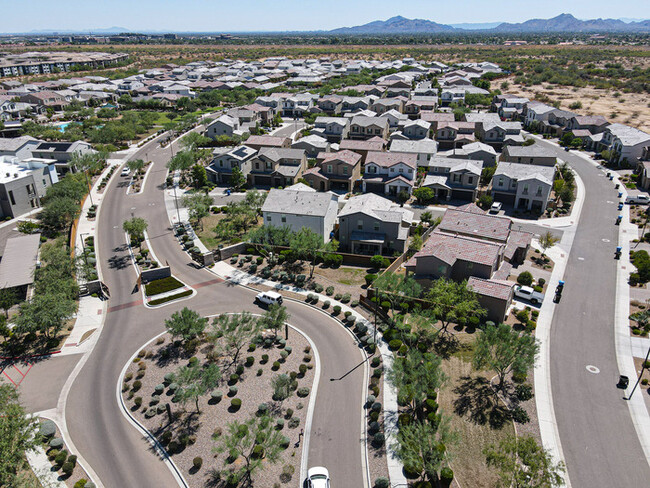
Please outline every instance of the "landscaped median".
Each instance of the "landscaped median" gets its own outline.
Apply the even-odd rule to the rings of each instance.
[[[151,306],[156,306],[191,296],[197,292],[172,276],[166,277],[152,280],[143,284],[146,305]]]
[[[130,415],[153,435],[164,448],[190,487],[219,486],[239,486],[250,478],[255,486],[271,487],[286,484],[294,486],[299,482],[303,435],[315,375],[317,355],[308,339],[292,328],[287,339],[281,336],[287,316],[281,307],[269,311],[259,318],[250,314],[226,314],[212,318],[205,318],[186,308],[173,314],[165,323],[168,332],[152,340],[139,351],[125,368],[121,380],[122,399]]]

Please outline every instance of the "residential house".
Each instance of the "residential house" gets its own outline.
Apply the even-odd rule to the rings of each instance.
[[[529,146],[505,146],[500,157],[500,161],[510,162],[524,164],[528,164],[548,166],[554,167],[557,163],[557,159],[554,152],[538,144],[534,144]]]
[[[389,200],[374,194],[369,193],[350,198],[339,214],[339,221],[338,238],[341,250],[352,253],[373,255],[377,254],[388,255],[405,252],[413,216],[412,212],[395,204]]]
[[[417,155],[413,153],[383,152],[369,152],[364,163],[364,173],[362,179],[362,186],[364,193],[369,192],[397,196],[400,192],[405,191],[411,195],[417,171]]]
[[[482,162],[477,160],[463,160],[439,157],[434,157],[429,162],[428,173],[420,186],[429,188],[433,190],[436,198],[441,201],[460,200],[465,200],[474,201],[477,195],[477,191],[483,166]]]
[[[437,142],[431,139],[425,138],[426,139],[414,140],[404,140],[396,139],[391,142],[390,149],[391,152],[411,153],[418,155],[416,162],[418,167],[429,167],[429,161],[436,155],[438,146]]]
[[[291,144],[292,140],[287,137],[276,136],[266,135],[251,135],[245,142],[246,146],[248,146],[254,149],[258,150],[264,147],[285,148],[289,148]]]
[[[341,109],[341,113],[352,113],[360,111],[369,109],[376,98],[372,96],[356,97],[344,96],[342,102]]]
[[[617,123],[609,125],[605,130],[600,145],[600,150],[607,150],[611,151],[610,160],[619,164],[629,164],[636,165],[636,163],[643,154],[644,148],[650,144],[650,134],[626,125]]]
[[[574,132],[574,136],[576,130],[587,130],[592,134],[596,134],[604,132],[609,123],[603,116],[599,115],[582,116],[576,115],[569,120],[566,130]]]
[[[404,126],[405,123],[409,120],[407,115],[399,112],[395,110],[389,110],[381,115],[380,118],[387,118],[389,126],[389,130],[393,130]]]
[[[523,164],[508,162],[500,162],[493,176],[491,184],[491,193],[495,201],[499,201],[512,206],[516,209],[522,209],[540,213],[546,210],[553,185],[555,170],[554,166],[544,166],[532,164]]]
[[[260,104],[254,103],[241,108],[251,111],[255,116],[255,122],[259,121],[263,125],[269,125],[273,120],[276,114],[276,110],[272,107],[264,106]]]
[[[419,96],[407,101],[404,107],[404,113],[411,119],[419,119],[422,112],[430,112],[435,111],[438,105],[438,96]]]
[[[349,150],[343,150],[336,152],[326,153],[319,155],[318,162],[316,166],[305,171],[303,177],[308,182],[311,187],[320,191],[341,190],[348,192],[353,192],[356,182],[361,178],[361,161],[362,157],[359,154]]]
[[[42,141],[36,139],[30,136],[19,136],[21,137],[9,138],[0,138],[0,156],[9,156],[14,157],[19,160],[27,159],[32,157],[32,152]]]
[[[46,90],[42,91],[25,94],[19,98],[21,102],[32,104],[55,110],[62,110],[64,106],[69,104],[65,97],[53,91]]]
[[[404,106],[404,102],[403,98],[399,97],[394,98],[380,98],[374,101],[370,108],[373,111],[379,115],[383,114],[390,110],[394,110],[402,114]]]
[[[47,188],[58,182],[58,178],[54,160],[48,160],[32,158],[21,160],[13,156],[0,156],[0,218],[14,218],[29,212],[41,206],[41,200],[45,195]]]
[[[210,180],[214,183],[225,184],[229,183],[232,175],[232,169],[238,168],[247,179],[252,167],[252,159],[257,153],[257,149],[242,145],[234,148],[224,153],[216,154],[211,163],[206,167],[206,171]]]
[[[406,137],[412,140],[418,140],[428,138],[431,124],[428,122],[420,119],[411,121],[405,123],[402,132]]]
[[[87,154],[91,154],[96,152],[89,143],[82,141],[77,141],[73,142],[40,142],[36,147],[31,150],[33,159],[55,160],[56,169],[59,175],[66,173],[70,170],[69,164],[75,154],[82,155]]]
[[[255,186],[286,186],[294,184],[300,178],[307,167],[307,157],[304,149],[262,147],[256,156],[251,159],[251,168],[247,178],[250,185]]]
[[[456,122],[449,122],[439,123],[435,132],[435,138],[438,142],[440,148],[447,149],[461,147],[466,144],[476,142],[475,131],[475,123],[469,122],[458,121]]]
[[[455,118],[453,113],[441,113],[430,111],[423,111],[419,114],[421,119],[431,123],[431,127],[434,133],[437,131],[439,124],[444,124],[454,122]]]
[[[315,96],[309,93],[299,93],[286,98],[282,101],[282,115],[286,117],[302,117],[314,107],[314,102]]]
[[[504,122],[498,121],[500,122],[484,122],[477,125],[477,134],[479,139],[483,142],[498,148],[502,146],[508,141],[517,145],[523,144],[525,140],[521,134],[522,126],[519,121]]]
[[[373,137],[379,137],[387,140],[389,129],[388,119],[377,117],[354,116],[351,121],[348,137],[351,139],[362,140],[367,140]]]
[[[313,134],[299,139],[291,145],[292,148],[305,150],[308,158],[314,158],[321,152],[330,152],[330,143],[323,137],[317,134]]]
[[[230,137],[242,133],[239,130],[239,120],[227,114],[224,114],[209,124],[206,129],[206,136],[212,139],[215,139],[219,136],[225,136]]]
[[[323,136],[330,142],[339,142],[347,137],[349,131],[350,119],[342,117],[321,117],[323,116],[315,118],[315,127],[312,129],[312,133],[318,134]]]
[[[488,280],[471,276],[467,281],[467,287],[475,293],[480,306],[487,312],[486,320],[492,321],[498,323],[505,321],[514,297],[514,282],[505,280],[491,279]]]
[[[336,222],[338,207],[338,196],[331,193],[319,193],[309,188],[301,188],[300,190],[292,189],[271,189],[261,209],[265,225],[280,227],[288,226],[294,233],[304,228],[310,229],[322,237],[325,242],[330,242]]]
[[[362,159],[361,162],[364,163],[368,153],[372,151],[383,151],[387,142],[379,137],[374,137],[366,141],[360,140],[356,140],[346,139],[342,140],[339,146],[339,150],[350,150],[361,155]]]
[[[317,105],[319,109],[323,112],[328,114],[335,115],[340,114],[342,109],[343,103],[343,97],[335,95],[328,95],[323,97],[322,97],[317,101]]]
[[[487,167],[494,166],[496,163],[497,154],[495,150],[492,146],[479,142],[474,142],[452,150],[439,154],[442,156],[459,159],[464,159],[479,160],[483,162],[483,167]]]
[[[541,125],[544,121],[548,121],[549,116],[556,108],[552,106],[539,102],[532,101],[527,103],[524,108],[522,114],[524,118],[524,124],[526,128],[535,127],[541,129]]]

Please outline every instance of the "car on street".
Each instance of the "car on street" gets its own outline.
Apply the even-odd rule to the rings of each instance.
[[[636,195],[628,195],[626,198],[625,202],[629,204],[641,204],[646,205],[650,204],[650,197],[646,195],[640,194]]]
[[[129,176],[130,172],[129,168],[128,167],[124,167],[120,173],[122,177]]]
[[[495,214],[502,210],[502,203],[500,202],[494,202],[491,206],[489,210],[489,213],[493,213]]]
[[[283,297],[279,293],[271,291],[265,291],[267,292],[262,292],[256,295],[255,301],[261,304],[269,306],[276,304],[280,305],[283,301]]]
[[[542,303],[544,298],[544,294],[540,292],[535,291],[532,287],[525,286],[515,285],[514,290],[514,295],[519,298],[527,300],[534,304]]]
[[[329,474],[327,469],[323,467],[313,467],[308,470],[307,477],[307,488],[330,488],[330,481]]]

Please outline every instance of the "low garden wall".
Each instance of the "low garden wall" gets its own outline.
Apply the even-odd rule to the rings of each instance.
[[[141,273],[141,281],[144,283],[172,276],[171,275],[171,268],[168,266],[165,267],[155,268],[154,269],[144,270]]]

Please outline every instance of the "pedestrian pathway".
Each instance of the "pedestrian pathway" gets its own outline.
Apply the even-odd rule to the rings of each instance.
[[[646,355],[647,355],[650,348],[650,338],[646,337],[636,337],[632,336],[630,340],[631,340],[632,354],[635,358],[641,358],[645,359]]]
[[[333,306],[337,305],[341,307],[341,315],[348,311],[355,317],[355,321],[365,324],[369,331],[374,332],[374,325],[350,306],[336,301],[331,297],[289,285],[285,285],[248,274],[244,271],[235,268],[223,261],[218,261],[210,270],[222,278],[226,279],[233,283],[241,285],[263,285],[279,290],[287,291],[305,296],[314,295],[318,297],[321,302],[330,301]],[[403,465],[396,456],[395,449],[397,444],[398,418],[397,391],[388,381],[384,374],[384,428],[386,439],[387,461],[391,486],[406,485],[407,481],[403,473]],[[388,346],[382,339],[381,333],[377,332],[377,345],[387,372],[392,368],[393,360],[393,355]]]
[[[59,479],[59,475],[57,471],[54,471],[45,451],[44,448],[39,445],[31,451],[26,451],[26,458],[31,467],[42,486],[48,488],[68,488],[65,482]]]

